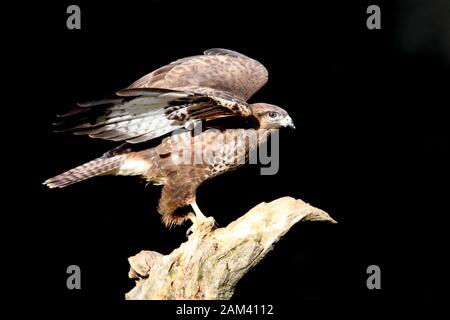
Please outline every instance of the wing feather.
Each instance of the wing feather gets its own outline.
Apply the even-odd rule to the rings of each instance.
[[[103,99],[99,102],[80,103],[75,112],[69,112],[60,116],[57,132],[69,131],[77,135],[89,135],[89,137],[118,141],[126,141],[130,143],[138,143],[158,137],[183,127],[192,130],[192,120],[209,120],[222,117],[239,116],[245,117],[249,115],[249,106],[241,104],[242,110],[234,109],[236,103],[222,99],[190,92],[171,91],[146,88],[144,89],[128,89],[121,92],[122,95],[114,98]]]
[[[205,51],[203,55],[189,57],[177,60],[144,76],[129,86],[128,88],[156,88],[177,89],[190,88],[193,93],[198,87],[203,94],[205,88],[207,88],[221,92],[226,92],[244,101],[246,101],[264,85],[268,79],[268,71],[260,62],[237,52],[225,49],[216,48]]]
[[[268,76],[267,70],[261,63],[242,54],[227,49],[211,49],[204,52],[205,55],[183,58],[156,70],[140,79],[125,89],[118,91],[116,96],[80,103],[73,110],[58,116],[57,131],[69,131],[79,135],[87,135],[91,137],[133,143],[144,142],[184,127],[191,130],[196,120],[212,120],[225,117],[247,117],[251,115],[251,109],[245,101],[251,96],[262,86],[266,83]]]

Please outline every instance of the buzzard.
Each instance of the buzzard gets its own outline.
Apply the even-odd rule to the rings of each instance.
[[[261,63],[235,51],[223,49],[210,49],[200,55],[180,59],[149,73],[126,88],[117,92],[115,96],[79,104],[68,113],[59,115],[58,131],[67,131],[80,135],[122,142],[119,146],[100,157],[45,181],[44,185],[53,188],[61,188],[95,176],[106,175],[126,175],[141,176],[154,185],[163,185],[158,207],[163,222],[168,226],[180,224],[187,219],[196,220],[204,217],[196,203],[196,189],[206,180],[240,166],[259,145],[265,142],[272,132],[282,127],[294,127],[293,121],[286,111],[274,105],[263,103],[247,103],[248,99],[268,81],[268,72]],[[149,148],[148,141],[166,135],[158,145]],[[210,129],[195,133],[200,125],[204,125]],[[182,209],[190,205],[195,213]],[[249,139],[250,133],[256,133],[256,139]],[[187,159],[201,159],[201,161],[180,161]]]

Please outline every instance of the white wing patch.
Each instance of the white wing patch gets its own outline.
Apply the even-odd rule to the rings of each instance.
[[[151,167],[150,163],[151,162],[140,159],[126,159],[120,167],[118,171],[117,175],[125,175],[123,176],[131,175],[129,176],[136,175],[145,175],[147,172]]]

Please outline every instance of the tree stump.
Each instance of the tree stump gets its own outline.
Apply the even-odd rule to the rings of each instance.
[[[306,203],[301,200],[290,197],[283,197],[268,203],[262,202],[247,213],[224,228],[217,228],[212,217],[204,219],[193,225],[192,232],[187,241],[167,256],[153,251],[143,251],[128,259],[131,267],[129,277],[136,280],[136,286],[125,295],[126,299],[135,300],[158,300],[229,299],[233,295],[236,284],[248,271],[264,258],[278,240],[297,222],[307,220],[336,222],[325,212]]]

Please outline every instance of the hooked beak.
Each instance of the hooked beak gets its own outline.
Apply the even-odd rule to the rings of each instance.
[[[295,126],[293,122],[292,118],[288,117],[286,118],[286,122],[284,126],[287,127],[288,127],[293,130],[295,129]]]

